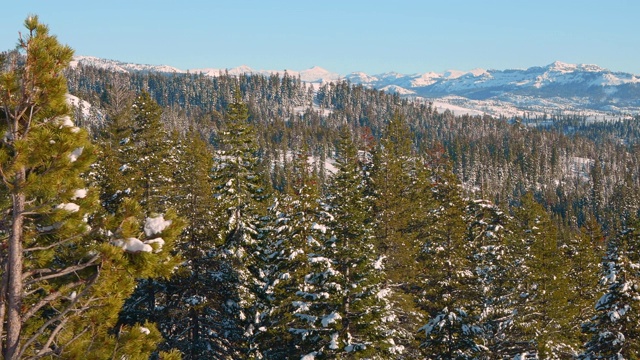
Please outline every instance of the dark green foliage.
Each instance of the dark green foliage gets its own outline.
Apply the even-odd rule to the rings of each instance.
[[[638,359],[640,352],[640,331],[638,309],[638,302],[640,298],[638,286],[640,274],[640,235],[636,227],[638,223],[636,219],[630,226],[609,242],[606,255],[602,263],[602,274],[601,283],[605,290],[604,294],[595,304],[596,314],[587,322],[583,326],[584,331],[593,337],[585,344],[585,350],[579,359]]]
[[[0,142],[1,205],[4,216],[0,226],[1,237],[0,346],[4,359],[68,358],[102,359],[126,356],[137,359],[148,358],[159,340],[159,334],[152,326],[144,328],[139,325],[121,328],[119,335],[110,331],[116,323],[118,310],[132,291],[137,277],[167,277],[177,262],[171,253],[176,232],[180,232],[180,222],[173,213],[167,213],[163,228],[144,234],[143,224],[146,220],[138,205],[131,201],[123,203],[116,214],[106,214],[100,210],[98,199],[99,189],[89,186],[85,179],[94,158],[94,150],[85,131],[73,125],[66,99],[66,79],[61,74],[72,58],[72,49],[61,44],[35,16],[26,20],[27,35],[20,38],[18,49],[5,59],[0,76],[0,132],[4,135]]]

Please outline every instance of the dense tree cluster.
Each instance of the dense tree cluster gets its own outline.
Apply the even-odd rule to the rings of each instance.
[[[632,124],[613,125],[606,138],[590,139],[584,127],[539,130],[525,122],[438,113],[429,105],[342,82],[309,86],[285,73],[281,76],[116,73],[82,66],[66,71],[70,91],[94,103],[99,110],[72,120],[63,71],[73,56],[35,17],[26,20],[28,35],[20,39],[18,50],[3,55],[0,88],[0,173],[2,177],[0,237],[0,342],[3,358],[326,359],[631,359],[637,355],[640,336],[637,308],[640,271],[637,192],[640,175]]]

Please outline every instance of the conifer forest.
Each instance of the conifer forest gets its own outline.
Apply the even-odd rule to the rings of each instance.
[[[575,115],[550,119],[471,116],[436,111],[431,103],[350,84],[345,81],[310,85],[286,73],[271,75],[220,75],[120,72],[85,65],[69,66],[74,53],[34,16],[27,18],[15,49],[0,54],[0,275],[0,346],[3,359],[557,359],[640,359],[640,119],[592,123]],[[71,96],[86,101],[77,103],[70,106]]]

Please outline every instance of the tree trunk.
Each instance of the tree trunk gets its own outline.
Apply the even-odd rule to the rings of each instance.
[[[21,310],[23,290],[22,275],[22,265],[23,255],[22,244],[25,201],[25,195],[22,191],[12,194],[13,207],[12,218],[12,224],[8,247],[7,272],[8,273],[7,294],[8,311],[7,312],[7,321],[6,350],[4,356],[5,360],[19,359],[19,344],[21,329]],[[21,189],[26,177],[24,167],[16,174],[16,187]]]

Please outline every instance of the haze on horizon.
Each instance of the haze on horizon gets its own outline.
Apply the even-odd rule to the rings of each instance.
[[[151,2],[114,0],[109,2],[53,1],[40,0],[4,3],[0,32],[0,50],[14,48],[24,20],[29,14],[36,14],[62,42],[70,45],[77,54],[143,64],[168,65],[183,69],[212,68],[232,68],[245,65],[257,70],[307,69],[317,65],[342,75],[357,71],[376,74],[392,71],[403,73],[443,72],[452,69],[467,71],[475,68],[494,69],[524,68],[546,65],[556,61],[580,64],[595,64],[611,70],[640,74],[640,39],[635,28],[640,2],[628,0],[601,1],[589,0],[579,2],[542,0],[523,2],[492,0],[480,2],[470,0],[436,1],[400,0],[392,3],[380,0],[328,1],[321,3],[308,2],[247,0],[216,2],[193,0],[179,3],[163,0]]]

